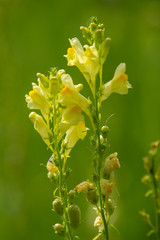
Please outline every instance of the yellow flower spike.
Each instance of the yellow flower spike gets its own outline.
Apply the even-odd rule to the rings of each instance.
[[[50,139],[51,134],[45,122],[41,116],[34,112],[31,112],[29,116],[30,120],[33,122],[35,130],[38,132],[46,144],[50,147],[50,142],[49,137]]]
[[[84,123],[80,121],[77,125],[73,126],[72,126],[67,130],[65,140],[64,140],[67,145],[66,154],[66,155],[70,155],[69,154],[71,150],[80,138],[81,139],[83,140],[87,133],[87,130]]]
[[[79,91],[82,87],[84,85],[80,85],[74,86],[72,79],[69,74],[63,74],[61,78],[62,79],[62,83],[64,86],[64,87],[61,91],[61,100],[60,100],[62,105],[65,106],[73,106],[75,105],[80,107],[86,114],[90,116],[90,113],[89,108],[90,104],[89,100],[84,97],[84,96],[79,93]]]
[[[128,77],[126,73],[125,75],[126,68],[126,64],[124,63],[120,63],[115,72],[114,76],[112,80],[103,85],[102,90],[102,97],[101,99],[102,101],[108,98],[112,93],[127,94],[128,92],[128,88],[132,88],[131,84],[128,81]]]

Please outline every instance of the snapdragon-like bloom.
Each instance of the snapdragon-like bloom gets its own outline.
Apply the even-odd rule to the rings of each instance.
[[[67,145],[66,154],[66,155],[70,155],[69,154],[71,150],[80,138],[81,139],[83,140],[87,133],[87,128],[86,128],[84,123],[80,121],[77,125],[72,126],[67,130],[65,139],[64,140]]]
[[[67,57],[69,67],[70,66],[77,66],[77,67],[82,73],[86,79],[89,85],[91,86],[93,92],[95,84],[96,76],[98,74],[99,68],[99,55],[97,50],[94,44],[91,46],[85,45],[84,48],[82,46],[80,42],[77,38],[73,38],[69,40],[71,45],[71,48],[68,49],[66,57]]]
[[[131,88],[131,84],[128,81],[128,75],[124,72],[126,72],[126,64],[124,63],[122,63],[116,68],[115,73],[112,80],[103,85],[102,90],[102,97],[101,99],[102,101],[108,98],[112,93],[127,94],[128,92],[128,88]]]
[[[32,84],[33,86],[33,90],[30,91],[28,96],[28,94],[25,95],[25,96],[28,108],[33,109],[39,109],[44,117],[46,119],[50,110],[50,106],[46,96],[45,95],[41,88],[41,87],[34,83]]]
[[[60,101],[62,105],[68,107],[75,106],[79,106],[86,114],[90,116],[89,108],[90,104],[89,100],[84,97],[84,96],[79,93],[79,91],[82,87],[83,86],[82,84],[78,84],[77,86],[74,85],[72,79],[69,74],[63,74],[62,77],[61,76],[63,86],[64,86],[61,91],[61,97]]]

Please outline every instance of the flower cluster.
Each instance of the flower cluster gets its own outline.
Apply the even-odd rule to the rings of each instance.
[[[92,95],[93,101],[83,96],[80,92],[84,86],[81,84],[75,85],[70,75],[63,70],[51,69],[48,76],[38,73],[37,75],[38,79],[37,84],[33,83],[33,88],[26,96],[27,107],[30,109],[38,110],[40,113],[32,112],[28,115],[34,125],[35,130],[39,133],[43,140],[51,151],[52,155],[48,161],[46,167],[48,172],[48,176],[55,185],[53,205],[53,210],[62,218],[62,223],[56,223],[54,226],[55,233],[69,240],[75,239],[75,229],[79,226],[81,217],[80,210],[75,201],[75,194],[81,192],[85,193],[87,199],[96,209],[98,215],[95,221],[94,226],[99,228],[99,234],[93,239],[98,239],[102,234],[108,240],[108,226],[110,217],[114,209],[112,202],[111,194],[114,186],[114,170],[120,167],[119,161],[117,157],[117,153],[113,153],[106,158],[105,155],[109,146],[107,137],[109,130],[108,125],[101,126],[100,118],[101,114],[100,110],[102,101],[106,100],[112,93],[127,94],[128,90],[131,86],[128,80],[125,63],[121,63],[116,70],[112,80],[104,84],[102,80],[103,66],[108,54],[111,39],[105,37],[105,29],[103,24],[99,24],[96,18],[92,18],[89,26],[80,28],[85,39],[87,40],[88,44],[83,46],[76,37],[69,40],[71,46],[67,51],[66,57],[68,62],[68,66],[76,66],[80,71],[89,85]],[[89,117],[93,130],[90,138],[93,151],[93,181],[88,180],[83,182],[76,186],[75,190],[68,190],[66,179],[71,171],[68,167],[66,163],[72,149],[80,138],[83,140],[87,133],[87,128],[85,125],[85,116]]]
[[[60,70],[52,69],[49,76],[47,77],[42,74],[38,73],[38,85],[33,82],[33,88],[26,97],[26,100],[28,108],[33,109],[40,110],[41,115],[35,112],[31,112],[29,116],[34,125],[35,130],[39,133],[42,138],[49,148],[54,152],[55,147],[61,140],[65,136],[64,141],[66,144],[66,153],[68,157],[70,151],[79,139],[83,139],[86,135],[87,131],[84,120],[83,112],[89,115],[89,100],[84,97],[79,91],[83,88],[83,84],[74,85],[72,79],[69,74],[65,74],[65,70]]]

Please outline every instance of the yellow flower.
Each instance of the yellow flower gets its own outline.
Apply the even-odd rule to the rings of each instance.
[[[76,191],[79,192],[88,193],[88,191],[96,189],[95,188],[95,187],[93,183],[88,180],[86,181],[84,181],[76,186]]]
[[[67,57],[69,67],[70,66],[77,66],[77,67],[82,73],[86,79],[92,90],[93,91],[94,91],[96,76],[99,70],[99,55],[97,50],[94,44],[91,46],[85,45],[84,48],[82,46],[80,42],[77,38],[74,38],[69,40],[71,45],[71,48],[68,49],[66,57]]]
[[[64,86],[62,90],[61,91],[61,100],[60,100],[62,105],[67,107],[70,106],[79,106],[82,110],[83,111],[90,116],[89,107],[90,104],[88,99],[87,99],[82,95],[79,92],[83,85],[80,84],[76,86],[73,83],[72,79],[69,74],[63,74],[61,78]]]
[[[59,171],[54,162],[55,161],[50,161],[50,159],[47,163],[46,167],[49,173],[56,175],[58,172]]]
[[[84,118],[81,113],[82,111],[81,107],[76,105],[74,106],[70,106],[65,109],[64,110],[63,114],[62,115],[62,122],[65,122],[70,124],[71,125],[77,125],[79,121],[84,121]]]
[[[37,85],[34,82],[33,85],[33,90],[30,91],[28,96],[27,93],[25,96],[28,108],[33,109],[39,109],[46,120],[46,118],[49,112],[50,108],[49,104],[46,97],[43,92],[41,88]]]
[[[128,81],[128,76],[129,75],[125,74],[126,68],[126,64],[124,63],[122,63],[116,68],[115,73],[112,80],[103,85],[102,90],[102,101],[108,98],[112,93],[127,94],[128,92],[128,88],[131,88],[131,84]]]
[[[41,116],[34,112],[31,112],[29,116],[30,120],[33,122],[35,130],[39,133],[42,138],[47,145],[50,146],[50,139],[49,141],[51,134],[45,122]]]
[[[99,216],[97,217],[96,218],[94,222],[94,227],[98,227],[99,228],[99,232],[102,232],[104,228],[104,226],[102,218]]]
[[[66,155],[70,155],[69,154],[71,150],[79,139],[82,139],[83,140],[87,133],[87,130],[84,123],[80,121],[77,125],[74,125],[72,126],[67,130],[65,140],[64,140],[67,145]]]

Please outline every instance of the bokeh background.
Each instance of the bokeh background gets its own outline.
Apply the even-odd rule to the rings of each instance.
[[[118,151],[121,164],[121,168],[116,174],[120,196],[117,200],[117,209],[111,220],[119,230],[120,234],[110,229],[111,240],[125,240],[146,239],[146,234],[148,227],[142,220],[138,213],[139,209],[145,209],[153,215],[153,204],[152,199],[144,199],[146,188],[141,182],[141,176],[145,173],[141,159],[147,153],[150,142],[160,138],[160,1],[120,0],[44,0],[0,0],[0,239],[7,240],[36,240],[43,240],[62,239],[55,235],[52,226],[55,222],[59,220],[51,210],[53,197],[53,186],[47,178],[46,169],[40,163],[45,164],[50,156],[45,145],[31,123],[28,118],[29,111],[26,106],[24,96],[31,88],[31,82],[36,81],[36,72],[47,73],[51,67],[63,68],[72,75],[75,83],[83,82],[85,86],[82,92],[88,96],[89,92],[82,76],[76,68],[66,66],[66,60],[63,56],[69,46],[68,38],[77,37],[85,44],[79,29],[81,25],[86,26],[91,16],[97,16],[100,22],[104,23],[106,27],[106,35],[112,38],[110,52],[104,67],[104,80],[108,81],[112,78],[115,68],[122,62],[126,62],[129,80],[133,87],[128,94],[122,96],[114,94],[103,104],[103,123],[113,112],[115,116],[108,122],[111,129],[109,137],[111,145],[109,152]],[[77,184],[91,177],[92,170],[90,152],[86,146],[90,146],[87,136],[84,142],[80,141],[73,150],[69,162],[70,166],[73,170],[68,183],[71,189]],[[94,215],[91,207],[86,201],[84,196],[80,195],[77,201],[81,207],[83,220],[78,232],[82,240],[92,239],[96,232],[93,227]],[[154,236],[149,238],[154,239]]]

